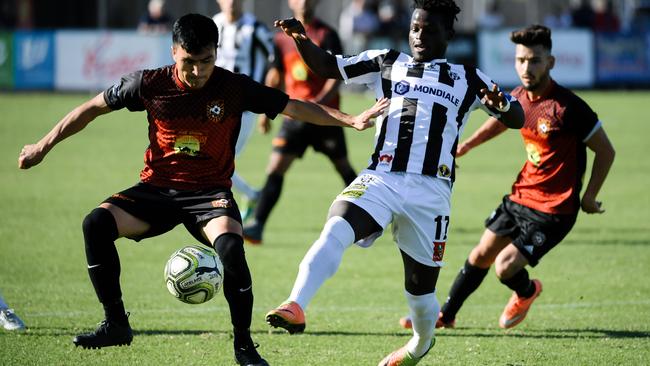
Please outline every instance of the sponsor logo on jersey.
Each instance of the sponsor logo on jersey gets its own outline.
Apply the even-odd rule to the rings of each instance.
[[[541,161],[541,155],[536,145],[532,143],[528,143],[526,146],[527,158],[534,166],[538,167]]]
[[[395,85],[394,92],[399,95],[403,95],[409,92],[410,88],[410,84],[406,81],[405,82],[404,80],[399,82]]]
[[[442,261],[443,259],[445,249],[446,245],[446,242],[434,242],[433,245],[433,260],[436,261]]]
[[[212,201],[211,203],[212,207],[217,208],[230,208],[231,206],[230,200],[223,198],[225,199],[220,199]]]
[[[200,149],[200,142],[198,138],[194,136],[190,135],[181,135],[176,137],[174,144],[174,149],[175,153],[180,154],[184,154],[192,156],[198,156]]]
[[[224,105],[223,101],[219,100],[211,102],[207,104],[207,116],[210,121],[217,122],[221,120],[224,114]]]
[[[450,93],[441,89],[437,89],[426,85],[419,85],[415,84],[413,88],[414,92],[419,92],[439,97],[447,100],[456,106],[460,105],[460,100],[454,96]]]

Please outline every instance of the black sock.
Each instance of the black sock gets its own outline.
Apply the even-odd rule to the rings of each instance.
[[[242,237],[233,233],[226,233],[219,236],[214,242],[214,248],[219,255],[224,267],[225,276],[224,274],[223,290],[230,309],[231,321],[235,331],[235,343],[239,342],[238,335],[240,340],[242,334],[249,334],[249,330],[251,323],[253,303],[252,281],[249,269],[246,261]]]
[[[107,320],[113,320],[122,323],[126,322],[126,316],[121,299],[122,295],[119,280],[121,268],[118,253],[114,243],[118,236],[117,226],[111,213],[103,208],[95,208],[83,221],[83,231],[89,276],[99,300],[103,304]]]
[[[254,216],[257,222],[263,225],[265,224],[273,208],[278,201],[281,194],[283,183],[283,175],[275,174],[270,174],[267,178],[267,180],[262,190],[256,207]]]
[[[529,278],[529,274],[525,268],[522,269],[510,278],[508,279],[501,279],[500,281],[505,285],[512,290],[516,292],[519,297],[527,298],[533,295],[535,290],[535,287],[533,283]]]
[[[468,260],[466,260],[463,268],[460,270],[453,283],[446,301],[440,310],[443,314],[442,320],[446,322],[450,322],[454,320],[458,312],[467,298],[479,287],[489,270],[489,268],[484,269],[471,265]]]

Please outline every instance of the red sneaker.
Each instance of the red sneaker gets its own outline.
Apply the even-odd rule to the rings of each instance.
[[[538,279],[531,280],[536,288],[532,296],[527,298],[521,298],[516,293],[513,293],[502,314],[499,320],[499,327],[507,329],[515,326],[524,320],[534,300],[539,296],[542,291],[542,284]]]
[[[287,330],[291,334],[303,332],[306,326],[304,313],[300,305],[292,301],[284,303],[277,308],[270,311],[266,314],[266,322],[271,326],[277,328],[279,327]]]

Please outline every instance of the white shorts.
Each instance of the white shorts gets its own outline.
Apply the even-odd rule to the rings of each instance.
[[[436,267],[442,267],[444,252],[450,220],[450,203],[452,184],[448,180],[418,174],[375,171],[366,169],[347,187],[335,199],[351,202],[367,211],[384,230],[392,223],[393,236],[399,248],[421,264]],[[370,246],[382,233],[376,233],[356,243],[361,246]]]
[[[240,131],[236,145],[235,152],[235,156],[238,156],[242,152],[244,148],[251,136],[255,128],[258,115],[254,113],[246,111],[242,114]]]

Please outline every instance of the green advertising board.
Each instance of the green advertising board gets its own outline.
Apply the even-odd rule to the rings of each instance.
[[[13,55],[14,51],[13,46],[13,38],[11,33],[5,32],[0,32],[0,88],[5,89],[9,89],[13,88],[14,84],[13,61]]]

